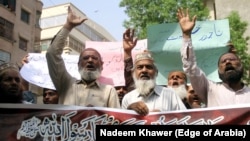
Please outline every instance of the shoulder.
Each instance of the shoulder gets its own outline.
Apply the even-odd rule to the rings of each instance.
[[[165,92],[170,93],[174,93],[174,90],[171,88],[166,87],[157,85],[156,87],[155,85],[155,89],[154,89],[156,93],[163,93],[161,92],[167,93]]]
[[[116,88],[112,85],[101,83],[97,84],[100,85],[98,86],[104,89],[114,89]]]
[[[139,93],[135,90],[137,89],[135,89],[131,91],[126,94],[125,94],[123,98],[127,99],[133,97],[138,97],[139,95]]]
[[[98,83],[98,85],[100,89],[100,91],[104,91],[102,92],[112,94],[117,94],[115,87],[112,85],[100,83]]]

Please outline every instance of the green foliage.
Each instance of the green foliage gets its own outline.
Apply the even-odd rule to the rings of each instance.
[[[120,3],[120,7],[125,7],[125,12],[128,16],[130,20],[124,21],[123,27],[127,28],[135,28],[138,39],[145,39],[147,36],[147,28],[149,25],[166,23],[177,22],[176,13],[179,8],[189,8],[190,16],[197,15],[197,20],[201,21],[209,19],[208,14],[209,16],[209,10],[204,4],[202,0],[122,0]],[[231,41],[235,47],[237,52],[243,63],[245,70],[244,74],[243,79],[245,83],[250,84],[250,77],[249,72],[250,68],[250,57],[247,51],[247,42],[249,39],[249,37],[244,37],[243,35],[246,30],[247,26],[247,22],[242,22],[239,17],[238,13],[233,11],[228,17],[230,26],[230,35]]]
[[[123,26],[127,28],[132,28],[136,29],[136,34],[139,39],[143,39],[147,37],[147,28],[149,25],[166,23],[177,22],[178,22],[176,17],[177,9],[182,7],[183,8],[189,8],[191,17],[194,13],[196,14],[198,19],[196,20],[204,20],[208,19],[208,10],[205,6],[202,0],[122,0],[120,3],[120,7],[124,7],[125,8],[125,12],[128,16],[130,19],[124,22]]]
[[[245,37],[244,38],[244,34],[247,28],[248,23],[244,21],[241,21],[240,17],[237,11],[232,11],[228,17],[230,26],[230,35],[231,41],[235,48],[237,53],[241,59],[242,62],[244,67],[244,74],[243,79],[245,83],[249,85],[250,83],[249,66],[250,68],[250,55],[246,52],[248,51],[247,44],[248,46],[247,41],[249,40],[249,36]]]

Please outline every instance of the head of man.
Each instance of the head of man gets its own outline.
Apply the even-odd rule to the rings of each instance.
[[[43,90],[43,103],[46,104],[58,104],[59,99],[59,95],[56,90],[45,88]]]
[[[22,103],[23,98],[22,91],[23,91],[22,87],[22,78],[19,72],[19,69],[17,65],[9,63],[5,63],[0,66],[0,92],[1,90],[0,97],[0,103]]]
[[[134,66],[132,70],[134,82],[135,82],[135,86],[140,95],[147,96],[150,94],[156,85],[155,80],[158,73],[158,71],[154,63],[154,61],[151,55],[148,51],[144,51],[143,53],[138,53],[135,57]]]
[[[187,78],[186,74],[182,71],[171,71],[168,76],[168,86],[174,88],[179,86],[180,85],[184,85],[182,84],[186,85],[187,83]]]
[[[174,89],[175,91],[180,97],[183,101],[185,100],[187,92],[187,78],[186,74],[182,71],[177,70],[175,71],[171,71],[168,75],[168,84],[167,86]]]
[[[96,79],[100,77],[102,69],[103,69],[103,62],[100,53],[96,50],[92,48],[87,48],[82,51],[79,57],[78,66],[78,70],[81,76],[81,78],[87,82],[92,82],[96,80]]]
[[[196,94],[192,86],[190,86],[192,85],[188,86],[187,91],[187,95],[186,102],[190,107],[191,108],[201,108],[202,101],[200,97]]]
[[[126,93],[127,95],[128,92],[126,86],[115,86],[115,88],[119,98],[120,104],[122,103],[122,100]]]
[[[243,77],[243,73],[244,71],[243,66],[238,56],[234,53],[226,53],[222,55],[221,55],[218,62],[218,70],[219,78],[225,83],[236,83],[240,82],[242,77]]]

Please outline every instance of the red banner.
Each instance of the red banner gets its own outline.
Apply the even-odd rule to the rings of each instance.
[[[96,125],[249,125],[250,121],[250,104],[230,107],[210,108],[194,109],[182,111],[159,112],[151,113],[146,116],[140,116],[133,111],[120,109],[91,107],[56,105],[20,104],[0,104],[0,141],[16,141],[23,140],[27,141],[32,140],[72,140],[96,140],[95,129]]]

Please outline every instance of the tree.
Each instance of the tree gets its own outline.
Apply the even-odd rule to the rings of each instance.
[[[120,7],[125,7],[125,12],[128,16],[130,20],[124,21],[123,27],[127,28],[132,28],[136,29],[136,34],[139,39],[145,39],[147,36],[147,28],[149,25],[166,23],[177,22],[176,13],[178,8],[189,8],[190,15],[197,15],[197,20],[201,21],[208,20],[209,11],[208,9],[202,0],[122,0],[120,3]],[[237,53],[241,59],[243,63],[244,69],[245,67],[243,79],[246,84],[250,84],[250,56],[247,52],[247,42],[249,39],[249,37],[244,37],[243,35],[247,28],[247,22],[242,22],[237,12],[233,11],[227,18],[229,19],[230,35],[231,41]]]
[[[249,85],[250,83],[250,77],[249,73],[250,65],[250,56],[247,52],[248,50],[247,45],[248,45],[247,41],[249,40],[249,36],[245,37],[244,38],[244,34],[247,28],[248,23],[244,21],[241,21],[239,14],[235,11],[232,11],[227,18],[229,19],[230,30],[230,34],[231,42],[234,47],[236,50],[236,52],[239,56],[240,57],[244,67],[245,68],[244,71],[243,79],[245,83]]]
[[[124,22],[123,26],[127,28],[132,28],[136,29],[136,34],[139,39],[143,39],[147,37],[147,28],[149,25],[166,23],[177,22],[176,13],[178,8],[189,8],[190,11],[189,11],[191,15],[194,15],[194,12],[197,16],[197,20],[206,20],[208,19],[209,11],[204,4],[202,0],[122,0],[120,3],[120,7],[125,7],[125,13],[127,14],[130,19]]]

